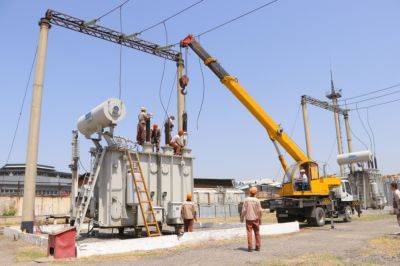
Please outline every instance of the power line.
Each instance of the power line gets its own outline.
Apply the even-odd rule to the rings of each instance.
[[[370,135],[362,119],[357,105],[356,104],[356,109],[358,117],[363,128],[369,139],[370,144],[370,148],[371,150],[373,146],[372,144],[372,140]]]
[[[159,88],[159,100],[166,117],[168,115],[162,99],[162,89],[165,73],[166,63],[166,59],[164,59],[163,63],[163,67],[161,77]],[[165,42],[167,45],[168,41],[168,33],[167,28],[165,23],[163,23],[164,27],[165,35]]]
[[[196,35],[194,36],[199,37],[213,31],[218,29],[239,19],[255,12],[263,8],[273,4],[279,1],[280,0],[273,0],[246,12],[223,23],[215,26]],[[170,45],[168,46],[172,47],[181,44],[178,42]]]
[[[162,20],[161,21],[154,24],[145,28],[142,30],[134,34],[136,35],[136,36],[141,34],[144,32],[154,28],[159,25],[160,25],[173,18],[190,9],[204,1],[205,0],[202,0],[198,1],[185,8]]]
[[[122,44],[120,44],[119,55],[119,98],[121,101],[122,87],[122,52],[123,48]],[[124,31],[123,30],[122,23],[122,6],[120,6],[119,9],[119,14],[120,28],[120,32]]]
[[[19,126],[21,118],[24,105],[27,94],[28,88],[29,87],[32,74],[34,66],[35,60],[36,62],[37,51],[37,47],[36,47],[34,55],[29,73],[28,79],[26,84],[24,93],[21,104],[20,109],[17,120],[16,127],[14,131],[13,137],[11,143],[8,154],[6,160],[5,164],[8,164],[13,148],[15,141],[16,136]]]
[[[127,0],[125,1],[119,5],[113,8],[107,12],[102,15],[98,17],[92,21],[90,22],[94,22],[94,23],[100,20],[106,16],[112,13],[118,9],[122,8],[125,4],[126,4],[131,0]]]
[[[376,151],[375,139],[374,132],[370,123],[369,114],[369,110],[368,108],[366,109],[367,113],[367,124],[370,130],[372,137],[373,149],[374,157],[376,153]]]
[[[358,110],[356,109],[360,110],[364,109],[371,108],[392,103],[400,101],[400,98],[393,100],[379,103],[371,105],[359,107],[358,108],[348,109],[351,111]]]
[[[400,83],[396,83],[398,84],[395,84],[391,86],[381,89],[370,91],[370,92],[351,97],[340,100],[341,101],[345,101],[358,98],[373,94],[384,91],[389,90],[393,88],[398,87],[400,86]]]
[[[197,35],[197,36],[201,36],[208,33],[220,28],[235,21],[239,19],[255,12],[263,8],[275,3],[279,1],[280,0],[273,0],[253,9],[242,14],[227,21],[223,23],[213,27],[205,31],[204,31]]]
[[[397,90],[389,93],[386,93],[381,95],[369,98],[361,100],[348,103],[346,100],[344,105],[343,103],[341,106],[347,105],[346,106],[360,103],[373,100],[385,97],[391,95],[395,94],[400,93],[400,90]]]

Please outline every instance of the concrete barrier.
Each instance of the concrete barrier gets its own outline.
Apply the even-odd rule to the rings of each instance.
[[[5,227],[2,234],[8,238],[18,240],[23,240],[38,246],[43,246],[47,247],[48,243],[48,236],[46,235],[42,235],[30,234],[22,232],[18,227]]]
[[[201,231],[186,233],[180,237],[173,235],[163,236],[151,238],[146,238],[122,240],[116,240],[78,244],[78,257],[85,257],[97,255],[103,255],[123,253],[138,251],[145,251],[169,248],[175,247],[184,244],[193,244],[205,241],[214,240],[232,239],[246,236],[246,232],[244,226],[241,228],[234,228],[217,230]],[[296,222],[289,223],[262,225],[260,228],[260,234],[263,236],[292,233],[299,231],[299,223]]]

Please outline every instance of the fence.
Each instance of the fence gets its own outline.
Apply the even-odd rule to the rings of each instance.
[[[57,197],[45,196],[36,196],[35,201],[35,215],[39,216],[52,215],[68,215],[70,208],[70,197],[64,196]],[[16,212],[14,216],[18,216],[22,215],[23,197],[15,196],[0,196],[0,216],[7,212],[11,210],[15,210]]]
[[[226,217],[239,216],[239,211],[238,204],[223,204],[225,205],[217,204],[208,205],[204,204],[198,204],[198,214],[199,218],[209,218]]]

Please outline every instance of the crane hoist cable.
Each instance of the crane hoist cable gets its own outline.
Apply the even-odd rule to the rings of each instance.
[[[199,128],[199,121],[202,110],[205,97],[205,90],[206,90],[204,74],[203,69],[203,64],[200,58],[198,58],[199,66],[201,74],[202,80],[202,97],[200,107],[198,112],[196,124],[197,126],[197,131]],[[200,43],[200,38],[199,41]]]
[[[27,93],[29,87],[32,74],[34,66],[36,59],[38,47],[36,47],[35,50],[29,73],[27,82],[26,83],[24,94],[22,99],[20,108],[19,112],[15,129],[13,135],[9,150],[8,154],[6,158],[5,164],[8,164],[14,145],[16,136],[19,126],[22,114]]]
[[[123,48],[122,44],[120,44],[119,55],[119,91],[118,96],[119,94],[119,98],[121,101],[122,89],[122,52]],[[120,28],[120,32],[123,32],[122,15],[122,6],[120,6],[119,9],[119,16]]]

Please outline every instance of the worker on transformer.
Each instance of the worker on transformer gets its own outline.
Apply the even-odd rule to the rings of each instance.
[[[398,188],[398,184],[396,182],[392,182],[391,184],[391,188],[393,195],[393,211],[394,213],[397,217],[397,221],[400,227],[400,192]]]
[[[306,174],[306,171],[303,169],[301,169],[300,172],[301,188],[302,191],[307,190],[308,186],[308,178]]]
[[[139,145],[143,145],[146,140],[146,135],[147,131],[146,129],[146,125],[150,120],[151,116],[147,111],[145,107],[141,107],[138,117],[137,134],[136,138],[137,142]]]
[[[174,154],[177,155],[182,155],[182,149],[185,145],[184,132],[183,130],[179,130],[177,135],[176,135],[171,139],[170,144],[174,149]]]
[[[157,124],[155,124],[152,126],[151,135],[151,142],[153,146],[153,153],[155,149],[156,152],[159,152],[160,148],[160,144],[161,134],[160,129],[159,129]]]
[[[174,126],[174,123],[175,117],[171,115],[170,117],[169,115],[164,123],[165,137],[165,144],[168,146],[171,140],[171,134],[173,130]]]
[[[255,240],[255,250],[260,251],[261,244],[260,229],[262,214],[262,210],[261,205],[259,200],[255,197],[257,193],[257,188],[252,186],[249,190],[249,196],[244,201],[242,209],[240,218],[242,222],[246,221],[246,227],[248,243],[248,251],[252,253],[253,249],[252,236],[254,230]]]
[[[192,194],[188,192],[186,199],[186,201],[182,204],[181,213],[181,217],[184,223],[184,231],[187,232],[193,232],[193,225],[195,220],[197,223],[197,212],[196,207],[194,202],[192,202]]]

